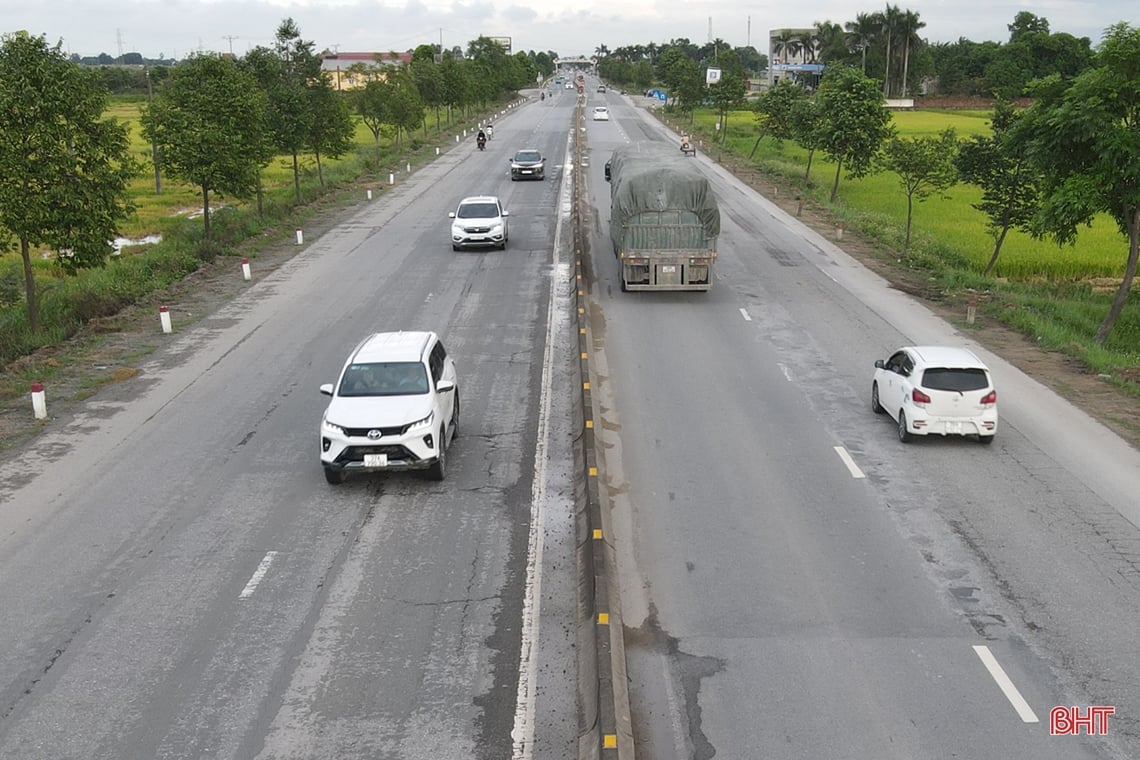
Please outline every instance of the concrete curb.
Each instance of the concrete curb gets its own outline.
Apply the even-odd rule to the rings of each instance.
[[[577,378],[581,388],[580,407],[581,433],[575,445],[576,464],[584,476],[576,489],[579,583],[578,683],[579,695],[579,760],[599,758],[631,760],[635,757],[616,567],[616,552],[609,535],[609,520],[601,505],[598,477],[599,467],[595,434],[590,357],[591,340],[586,293],[584,256],[588,255],[588,230],[584,154],[585,150],[583,105],[580,98],[575,114],[572,164],[573,174],[571,217],[575,312],[579,355]]]

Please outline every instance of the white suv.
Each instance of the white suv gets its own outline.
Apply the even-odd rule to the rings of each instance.
[[[997,395],[988,368],[972,351],[957,347],[921,346],[900,348],[887,359],[876,361],[871,393],[871,408],[876,413],[887,413],[896,420],[898,437],[903,443],[911,441],[915,435],[977,435],[979,442],[986,444],[992,443],[998,427]]]
[[[459,250],[465,247],[484,246],[496,246],[501,250],[505,250],[509,237],[508,223],[507,218],[510,214],[503,208],[498,196],[475,196],[462,199],[455,212],[450,212],[451,224],[451,238],[453,250]]]
[[[393,332],[372,334],[355,347],[344,365],[337,383],[319,386],[322,394],[332,397],[320,424],[321,461],[327,482],[341,484],[348,473],[411,470],[427,470],[430,478],[441,481],[446,475],[446,450],[456,432],[460,409],[459,390],[455,367],[438,336],[432,332]]]

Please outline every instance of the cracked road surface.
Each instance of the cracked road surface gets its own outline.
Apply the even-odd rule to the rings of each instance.
[[[569,460],[569,330],[549,332],[552,298],[565,300],[568,281],[552,283],[560,181],[512,185],[505,160],[517,138],[561,157],[570,123],[570,106],[522,110],[507,119],[486,155],[457,147],[324,234],[310,234],[306,248],[222,309],[171,336],[133,379],[109,388],[0,467],[0,757],[27,760],[158,758],[503,760],[524,743],[526,760],[566,759],[576,746],[574,629],[576,588]],[[317,386],[334,379],[350,349],[370,331],[436,329],[457,363],[463,411],[444,483],[409,474],[357,476],[336,487],[324,483],[317,455],[319,421],[326,401]],[[464,195],[499,192],[513,216],[507,251],[452,253],[447,214]],[[529,577],[542,574],[541,627],[522,615]],[[534,558],[532,532],[541,528],[545,554]],[[526,709],[519,709],[521,671],[528,670]],[[543,479],[536,482],[536,450],[544,450]],[[550,340],[557,362],[544,367]],[[522,662],[523,642],[536,654]]]
[[[723,207],[717,280],[709,293],[621,293],[609,241],[601,233],[591,238],[590,319],[604,502],[610,507],[621,578],[621,607],[635,741],[639,757],[703,760],[710,758],[1052,758],[1140,758],[1140,659],[1135,625],[1140,609],[1140,455],[998,357],[977,348],[995,373],[1003,426],[990,448],[969,440],[898,441],[892,425],[869,410],[872,363],[900,345],[971,342],[698,155]],[[592,133],[591,202],[599,230],[608,229],[609,199],[600,158],[623,142],[657,135],[660,127],[631,108],[615,105],[608,131]],[[1050,736],[1050,712],[1057,706],[1115,706],[1106,736]]]

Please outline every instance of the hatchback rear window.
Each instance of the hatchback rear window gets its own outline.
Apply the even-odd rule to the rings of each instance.
[[[922,382],[922,386],[932,390],[961,392],[981,390],[990,386],[986,371],[979,368],[929,368],[924,371]]]

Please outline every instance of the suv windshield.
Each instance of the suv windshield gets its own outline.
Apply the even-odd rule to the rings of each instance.
[[[492,203],[471,203],[460,206],[456,214],[457,218],[472,219],[479,219],[494,218],[499,216],[499,211],[496,204]]]
[[[345,371],[337,395],[344,397],[411,395],[427,393],[429,389],[425,367],[419,362],[382,362],[380,363],[352,363]]]
[[[537,162],[541,160],[540,154],[536,151],[521,151],[516,154],[515,159],[516,162]]]
[[[977,368],[929,368],[924,371],[922,383],[923,387],[933,390],[961,392],[981,390],[989,386],[989,382],[985,371]]]

